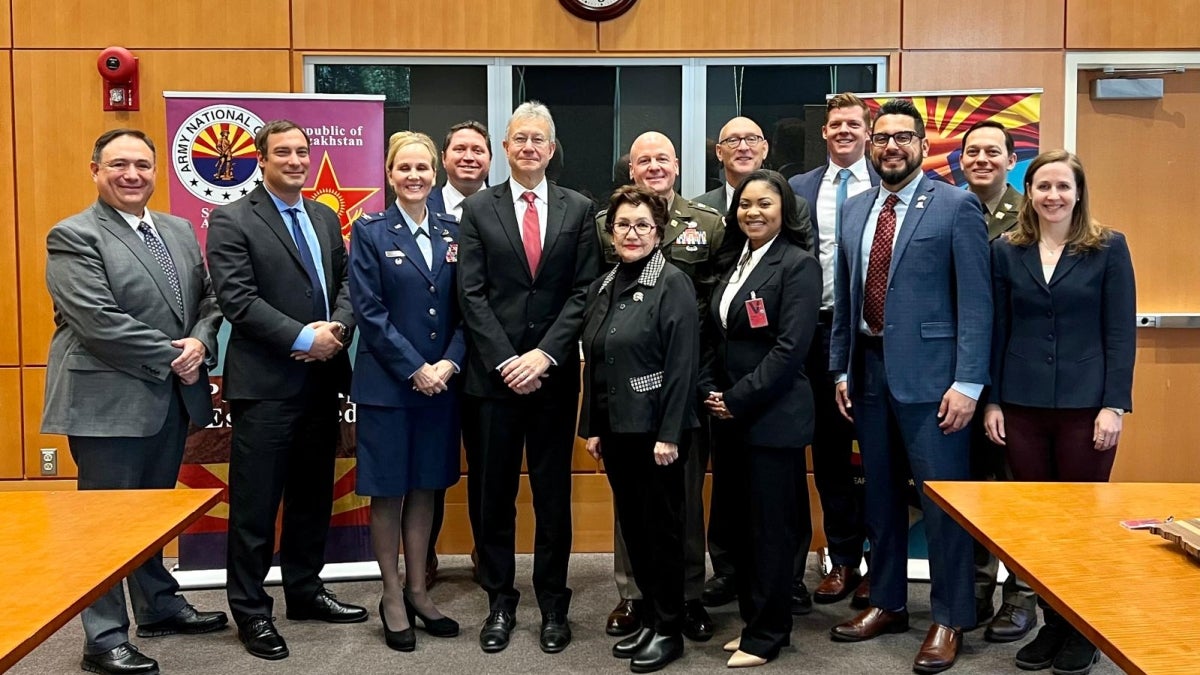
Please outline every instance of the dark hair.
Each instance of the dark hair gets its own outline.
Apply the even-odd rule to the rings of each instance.
[[[1015,143],[1011,134],[1005,126],[997,121],[988,119],[979,121],[972,125],[962,137],[962,141],[961,150],[965,152],[968,137],[976,130],[984,128],[993,128],[1001,130],[1004,137],[1006,150],[1008,155],[1013,155],[1015,152]]]
[[[305,130],[296,123],[286,119],[276,119],[268,122],[261,127],[255,135],[255,145],[256,149],[261,156],[266,157],[268,149],[267,144],[269,136],[274,134],[285,133],[292,130],[300,130],[305,140],[306,144],[311,144],[310,138]]]
[[[613,231],[613,222],[618,207],[628,205],[636,207],[645,204],[649,208],[660,242],[665,236],[665,227],[670,218],[668,205],[666,200],[647,188],[634,185],[625,185],[616,189],[610,197],[604,227],[605,232],[611,235]]]
[[[490,156],[492,152],[490,135],[485,125],[475,120],[468,120],[452,125],[446,134],[441,150],[442,154],[446,153],[450,145],[451,140],[454,134],[462,130],[471,130],[480,134],[485,140],[485,145]]]
[[[123,136],[130,136],[138,139],[144,142],[148,147],[153,155],[157,155],[154,144],[150,137],[144,131],[127,128],[119,128],[111,130],[105,132],[98,137],[94,144],[91,162],[99,164],[103,149],[114,140]]]
[[[886,115],[901,115],[911,117],[914,121],[914,127],[918,138],[924,138],[926,134],[925,127],[925,121],[918,109],[912,101],[907,99],[896,98],[887,101],[880,108],[874,119],[872,127],[872,131],[874,131],[874,125],[878,123],[879,118]]]
[[[715,257],[715,267],[719,275],[735,264],[747,239],[737,220],[738,204],[745,189],[750,183],[758,181],[766,182],[775,193],[779,195],[781,203],[781,227],[780,234],[789,241],[803,248],[809,248],[812,243],[804,241],[799,233],[800,227],[796,197],[786,179],[777,171],[766,169],[758,169],[747,175],[734,191],[728,210],[725,216],[725,233],[723,242]]]
[[[827,101],[824,123],[828,123],[830,113],[837,109],[856,107],[860,107],[863,111],[863,123],[868,126],[871,124],[871,114],[870,109],[864,101],[853,93],[849,92],[844,92],[831,96]]]
[[[1070,252],[1093,251],[1105,246],[1111,234],[1111,230],[1091,218],[1085,170],[1079,158],[1069,151],[1059,149],[1040,153],[1030,164],[1024,178],[1024,191],[1026,198],[1018,213],[1017,228],[1007,235],[1014,245],[1028,246],[1037,244],[1041,236],[1039,217],[1033,207],[1033,197],[1031,188],[1037,172],[1046,165],[1061,162],[1071,169],[1076,185],[1077,200],[1073,209],[1066,244]]]

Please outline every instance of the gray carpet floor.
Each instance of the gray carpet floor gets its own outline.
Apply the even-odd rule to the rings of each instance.
[[[286,620],[280,587],[269,588],[276,601],[277,626],[291,649],[291,657],[274,663],[248,656],[231,629],[201,636],[173,636],[131,640],[145,653],[158,660],[164,674],[203,675],[245,673],[326,675],[414,673],[456,674],[629,672],[626,663],[610,656],[613,639],[604,634],[604,621],[616,600],[610,554],[579,554],[571,557],[570,582],[574,590],[571,617],[574,639],[567,651],[557,655],[542,654],[536,643],[540,619],[529,582],[531,556],[518,556],[518,587],[523,595],[513,642],[505,652],[483,655],[477,644],[478,626],[487,613],[486,597],[471,580],[467,556],[441,556],[441,580],[432,593],[444,613],[459,620],[464,630],[458,638],[436,639],[419,632],[416,652],[403,654],[384,647],[377,610],[379,587],[376,581],[329,584],[339,599],[371,608],[367,623],[340,626]],[[913,630],[857,644],[832,643],[827,629],[854,614],[846,602],[833,605],[817,605],[811,614],[796,618],[791,647],[783,651],[778,659],[753,672],[801,672],[819,674],[908,673],[930,623],[928,584],[911,583],[909,604]],[[10,670],[15,675],[41,675],[79,672],[83,630],[76,617]],[[741,625],[733,603],[710,611],[717,625],[716,637],[705,643],[688,643],[684,657],[663,671],[669,673],[727,673],[722,645],[737,635]],[[1019,673],[1012,659],[1023,642],[1002,645],[985,642],[979,629],[968,634],[957,664],[949,672],[955,675]],[[201,609],[227,609],[223,590],[189,591],[188,600]],[[1093,675],[1111,675],[1123,672],[1103,656]],[[818,580],[813,557],[808,580],[811,589]]]

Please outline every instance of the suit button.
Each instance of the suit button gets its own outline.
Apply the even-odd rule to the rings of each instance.
[[[430,339],[432,340],[436,340],[438,335],[437,332],[431,332],[430,335]]]
[[[1054,339],[1054,335],[1052,334],[1048,334],[1045,338],[1049,341],[1053,341]]]
[[[531,295],[536,295],[537,293],[537,289],[532,289],[530,292]]]
[[[436,313],[436,309],[432,307],[428,309],[428,312],[430,316],[436,316],[437,312]]]
[[[1053,318],[1053,311],[1051,310],[1047,310],[1046,315],[1049,318]]]
[[[436,287],[432,285],[430,286],[429,287],[429,292],[431,293],[435,293],[436,291]]]
[[[531,322],[529,322],[527,326],[527,327],[532,329],[533,328],[535,327],[535,323]]]
[[[609,393],[615,395],[617,392],[616,388],[614,387],[610,387],[609,389]]]
[[[1046,363],[1048,364],[1052,364],[1054,360],[1055,359],[1051,356],[1050,356],[1046,358]]]
[[[610,334],[615,334],[617,328],[613,327],[611,328],[610,329]]]
[[[311,298],[312,297],[312,293],[311,289],[305,291],[305,295],[307,298]]]
[[[608,363],[607,364],[611,365],[615,363],[615,359],[612,357],[607,357],[606,362]]]
[[[620,310],[622,310],[626,308],[626,304],[625,303],[621,303],[618,308]]]

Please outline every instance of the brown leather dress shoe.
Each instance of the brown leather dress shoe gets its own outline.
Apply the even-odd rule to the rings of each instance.
[[[915,659],[913,669],[916,673],[938,673],[946,670],[953,666],[960,648],[962,639],[962,630],[934,623],[930,628],[919,652]]]
[[[816,588],[813,594],[813,601],[820,604],[828,604],[840,601],[856,589],[862,583],[862,578],[858,570],[845,565],[835,565]]]
[[[859,614],[851,620],[835,626],[830,630],[831,637],[834,641],[849,642],[856,642],[868,640],[885,633],[900,633],[909,630],[909,615],[906,609],[896,612],[870,607]]]
[[[850,603],[851,607],[857,609],[867,609],[870,605],[870,579],[869,574],[863,575],[861,581],[855,591]]]
[[[629,635],[637,631],[641,626],[641,620],[638,614],[634,601],[626,599],[622,599],[609,615],[606,624],[606,633],[611,636],[617,637]]]

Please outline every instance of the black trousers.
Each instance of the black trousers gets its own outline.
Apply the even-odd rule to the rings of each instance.
[[[831,316],[823,311],[806,367],[814,393],[815,425],[812,446],[813,475],[823,513],[823,526],[832,564],[857,568],[862,560],[866,531],[864,520],[864,487],[855,482],[853,463],[854,426],[839,413],[835,399],[835,376],[828,370]],[[797,553],[795,569],[796,581],[802,580],[811,538],[801,541]],[[810,513],[807,499],[802,506],[804,515]]]
[[[282,499],[283,515],[279,555],[286,602],[308,603],[322,587],[319,574],[324,564],[326,539],[332,510],[334,462],[338,430],[338,396],[334,387],[318,377],[310,377],[299,395],[284,400],[248,400],[230,401],[233,423],[229,478],[229,525],[227,559],[227,597],[235,620],[240,624],[253,615],[272,616],[273,600],[262,587],[273,557],[276,517]]]
[[[736,507],[736,490],[731,486],[729,478],[734,474],[726,464],[736,460],[731,454],[734,450],[722,447],[720,438],[715,431],[711,435],[712,444],[710,451],[712,466],[712,476],[707,537],[709,555],[714,575],[718,577],[733,577],[735,573],[735,562],[732,550],[736,546],[738,524],[735,515]]]
[[[799,504],[807,504],[807,483],[799,479],[806,471],[803,448],[770,448],[739,443],[736,434],[719,434],[724,449],[730,452],[730,460],[720,468],[727,472],[731,488],[736,492],[734,518],[737,524],[735,544],[732,549],[740,615],[745,625],[741,634],[740,650],[766,658],[773,658],[781,648],[789,644],[792,627],[791,607],[793,568],[801,529]],[[811,532],[810,520],[805,516],[803,527]]]
[[[479,562],[479,582],[488,595],[490,609],[515,612],[520,596],[515,587],[515,539],[516,505],[523,455],[526,460],[536,522],[534,548],[533,584],[541,613],[567,614],[572,591],[566,585],[572,538],[571,505],[571,467],[578,397],[542,389],[530,395],[501,399],[464,396],[463,432],[468,462],[468,506]]]
[[[659,635],[678,635],[681,629],[684,600],[684,542],[685,464],[688,458],[689,433],[679,445],[679,458],[670,465],[660,466],[655,463],[653,453],[656,437],[652,434],[609,434],[599,436],[606,474],[613,491],[615,509],[638,589],[642,595],[643,608],[649,618],[648,624]]]

